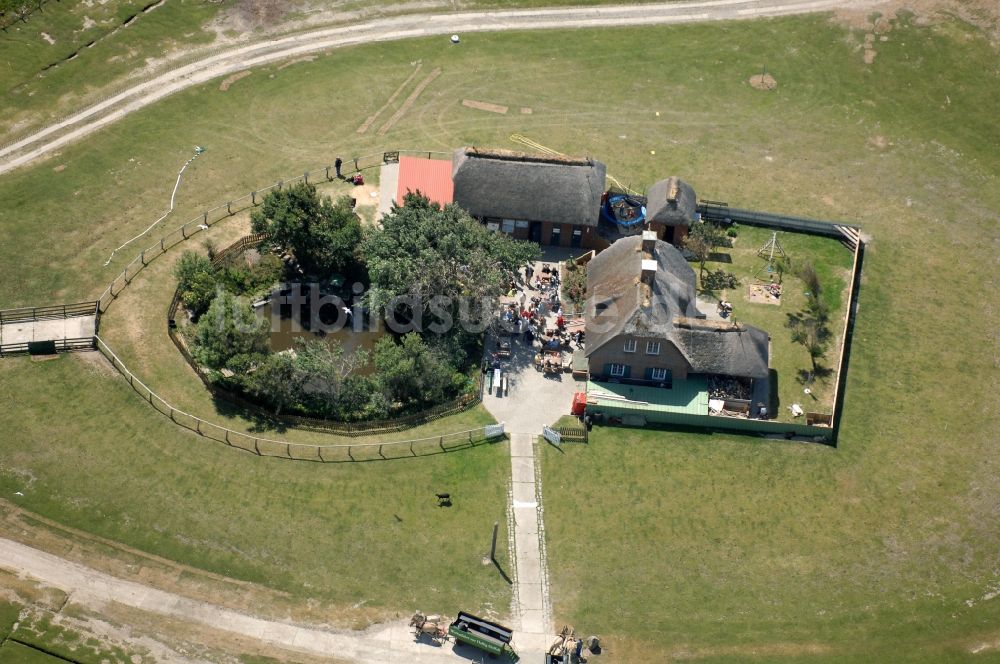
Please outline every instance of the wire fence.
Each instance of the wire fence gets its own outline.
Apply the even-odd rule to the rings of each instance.
[[[97,348],[127,380],[135,392],[155,409],[176,424],[211,440],[260,456],[327,463],[385,460],[440,454],[474,447],[503,439],[505,435],[504,425],[500,423],[462,431],[415,439],[386,442],[382,441],[324,445],[280,440],[257,435],[253,433],[231,429],[188,413],[174,406],[154,392],[134,374],[98,335],[92,339]]]

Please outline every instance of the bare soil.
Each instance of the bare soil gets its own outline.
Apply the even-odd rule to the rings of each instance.
[[[772,75],[764,73],[766,74],[759,74],[752,76],[749,80],[750,85],[757,90],[774,90],[777,86],[777,81]]]

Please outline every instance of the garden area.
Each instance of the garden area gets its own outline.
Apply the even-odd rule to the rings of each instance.
[[[712,222],[699,222],[685,239],[685,248],[696,274],[699,306],[705,314],[755,326],[767,332],[771,338],[771,355],[773,414],[779,421],[794,421],[793,403],[805,412],[832,414],[838,377],[837,368],[846,329],[846,315],[854,253],[836,239],[753,226],[723,225]]]
[[[320,196],[312,185],[302,184],[270,193],[251,215],[251,227],[258,240],[257,248],[215,256],[215,246],[208,246],[207,256],[187,250],[173,269],[185,315],[179,329],[192,358],[211,383],[258,401],[277,417],[284,413],[344,421],[382,420],[416,414],[458,399],[470,399],[478,393],[483,326],[478,322],[495,320],[499,298],[521,265],[538,255],[538,246],[491,233],[454,206],[442,209],[418,194],[411,194],[377,225],[362,226],[349,198]]]

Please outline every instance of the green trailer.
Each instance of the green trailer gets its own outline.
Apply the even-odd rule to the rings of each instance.
[[[449,627],[448,634],[458,642],[467,644],[484,651],[494,656],[505,656],[507,662],[515,663],[519,661],[519,657],[510,645],[514,632],[509,628],[464,612],[460,612],[457,618]]]

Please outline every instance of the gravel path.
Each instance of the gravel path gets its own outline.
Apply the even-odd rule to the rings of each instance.
[[[314,625],[301,625],[264,619],[121,579],[8,539],[0,538],[0,567],[66,592],[69,596],[68,603],[79,605],[98,613],[111,602],[159,615],[166,620],[177,620],[231,633],[292,651],[317,656],[334,656],[339,660],[351,660],[364,664],[435,664],[459,661],[452,643],[437,648],[424,642],[417,642],[405,622],[378,625],[361,632],[327,629]],[[474,654],[463,646],[461,651],[467,655]]]
[[[0,174],[17,168],[62,147],[180,90],[243,70],[319,51],[367,43],[430,36],[506,30],[555,29],[668,24],[713,20],[737,20],[830,10],[847,7],[879,4],[878,0],[705,0],[662,4],[405,15],[310,31],[232,48],[177,68],[128,89],[0,149]]]

